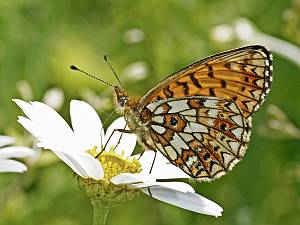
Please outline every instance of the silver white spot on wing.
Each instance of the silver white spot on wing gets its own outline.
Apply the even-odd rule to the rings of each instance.
[[[259,87],[263,87],[264,81],[265,83],[264,79],[260,79],[256,81],[255,80],[255,84]]]
[[[166,129],[164,127],[157,125],[151,125],[151,126],[157,133],[161,134],[165,133]]]
[[[231,116],[230,119],[236,124],[240,126],[243,126],[243,121],[241,115],[234,115],[236,116]]]
[[[176,160],[177,158],[177,154],[176,152],[172,146],[166,146],[164,151],[165,151],[170,158],[172,160]],[[181,154],[181,150],[177,153]]]
[[[187,166],[190,167],[197,161],[198,161],[198,157],[196,156],[192,156],[191,158],[190,156],[186,162]]]
[[[184,127],[184,132],[189,133],[199,132],[204,133],[208,133],[208,129],[207,127],[197,123],[191,122],[189,123],[187,123],[185,129]]]
[[[192,116],[184,116],[184,118],[188,121],[192,122],[196,122],[197,121],[196,117]]]
[[[219,100],[212,99],[208,99],[204,102],[204,106],[207,107],[212,108],[216,108],[218,101]]]
[[[161,106],[157,108],[154,113],[156,115],[160,114],[164,112],[164,110],[162,106]]]
[[[232,155],[231,155],[228,153],[224,153],[222,154],[224,161],[225,167],[228,167],[230,163],[232,160]]]
[[[185,116],[186,115],[192,116],[196,116],[196,110],[194,109],[189,109],[191,110],[187,110],[180,113],[180,114]]]
[[[230,108],[232,112],[240,114],[239,110],[236,105],[237,104],[231,103],[230,103],[228,107],[229,107],[229,110]]]
[[[162,124],[164,121],[164,117],[160,116],[154,116],[152,119],[152,121]]]
[[[262,76],[264,73],[264,67],[256,67],[255,70],[256,74],[259,74],[257,75]]]
[[[172,108],[169,111],[169,113],[175,113],[186,110],[190,109],[189,105],[187,104],[188,100],[186,99],[182,100],[172,101],[168,102],[168,105]]]
[[[210,174],[213,176],[221,171],[222,171],[225,169],[218,164],[214,163],[212,167],[211,168]]]
[[[216,118],[218,114],[219,111],[216,109],[211,109],[208,111],[208,115],[211,117],[212,117]]]
[[[188,142],[194,139],[193,135],[186,133],[180,133],[180,135],[185,142]]]
[[[230,141],[228,143],[230,147],[230,149],[231,149],[233,153],[237,155],[238,153],[238,152],[240,145],[238,142]]]
[[[207,125],[210,126],[214,126],[214,119],[207,119]]]
[[[244,103],[251,112],[253,108],[253,105],[251,101],[247,102]],[[258,106],[259,108],[259,105],[255,105]]]
[[[242,128],[234,128],[236,129],[232,129],[231,131],[235,136],[237,139],[241,140],[242,136],[243,130]]]
[[[200,133],[195,133],[193,134],[198,141],[202,142],[204,138],[203,137]]]
[[[259,97],[262,92],[262,90],[258,89],[255,90],[250,93],[256,98],[260,98]]]
[[[157,106],[158,105],[154,103],[156,102],[151,102],[153,103],[149,103],[146,107],[152,112],[156,109]]]
[[[181,156],[182,153],[182,149],[188,150],[189,148],[189,147],[177,133],[174,133],[173,138],[170,142],[170,143],[173,147],[174,148],[175,148]]]
[[[163,144],[157,143],[156,145],[158,148],[162,153],[162,154],[166,154],[165,148],[161,145]]]

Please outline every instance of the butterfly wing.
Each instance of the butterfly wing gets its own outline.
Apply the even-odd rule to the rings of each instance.
[[[168,77],[141,99],[142,108],[149,103],[158,100],[170,98],[180,98],[184,96],[211,96],[221,98],[225,98],[234,101],[242,111],[242,113],[246,118],[256,111],[265,99],[270,90],[272,79],[272,56],[269,50],[262,46],[256,45],[244,47],[221,53],[215,55],[199,61],[180,70]]]
[[[240,109],[235,102],[224,99],[220,99],[213,97],[206,97],[195,96],[191,97],[184,97],[176,99],[169,99],[156,101],[149,104],[141,111],[141,121],[146,124],[153,143],[153,149],[157,149],[168,158],[171,163],[179,167],[190,176],[199,180],[210,181],[223,175],[229,170],[244,156],[250,136],[251,121],[251,117],[245,119]]]

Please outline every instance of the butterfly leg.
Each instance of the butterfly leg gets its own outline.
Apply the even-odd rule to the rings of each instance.
[[[147,188],[147,189],[150,196],[151,198],[152,196],[152,194],[150,190],[150,187]]]
[[[149,173],[151,173],[155,162],[157,151],[153,151],[156,152],[153,154],[155,154],[151,165]],[[138,158],[139,161],[140,159],[145,152],[145,149],[140,155]]]
[[[130,130],[125,130],[125,126],[124,129],[114,129],[110,136],[109,137],[103,148],[95,158],[99,157],[105,149],[111,138],[115,132],[120,132],[122,133],[116,145],[113,150],[115,150],[116,146],[117,147],[121,140],[122,136],[123,133],[127,133],[131,134],[134,133]]]
[[[145,151],[148,151],[144,149],[146,149],[156,152],[157,150],[151,146],[151,145],[147,143],[147,139],[146,139],[142,137],[142,141],[141,142],[143,145],[143,150],[138,158],[138,160],[141,158]]]
[[[152,165],[151,165],[149,173],[151,174],[154,164],[156,159],[157,151],[154,152],[154,157],[152,163]]]
[[[125,130],[125,129],[127,125],[127,123],[123,129],[115,129],[114,131],[122,132],[121,133],[120,138],[119,138],[117,143],[113,150],[114,151],[119,144],[122,138],[123,133],[130,133],[128,134],[134,133],[130,130]]]
[[[139,161],[140,159],[143,155],[145,151],[146,150],[142,151],[142,152],[138,158]]]

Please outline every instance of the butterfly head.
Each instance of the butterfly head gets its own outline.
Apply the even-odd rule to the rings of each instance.
[[[128,100],[128,96],[126,92],[120,87],[118,86],[114,86],[114,93],[113,98],[117,111],[118,111],[122,114],[124,114],[125,107],[126,103]]]
[[[126,92],[124,91],[123,86],[117,75],[108,60],[107,56],[108,55],[104,56],[105,61],[106,61],[112,70],[115,76],[120,84],[120,86],[115,86],[105,81],[86,72],[80,69],[73,65],[72,65],[69,67],[73,70],[78,71],[90,77],[106,84],[110,86],[114,89],[113,98],[116,108],[117,111],[123,115],[124,115],[125,108],[126,104],[128,101],[128,96]]]

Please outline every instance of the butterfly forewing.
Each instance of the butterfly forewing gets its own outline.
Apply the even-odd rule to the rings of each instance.
[[[271,87],[272,77],[272,56],[267,48],[260,46],[249,46],[222,53],[206,58],[182,69],[168,77],[141,99],[141,104],[144,106],[153,101],[170,98],[180,98],[184,96],[210,96],[227,99],[235,102],[242,111],[243,116],[247,117],[257,110],[264,100]]]
[[[212,97],[203,97],[196,96],[192,97],[185,97],[174,99],[160,100],[146,106],[144,110],[151,112],[151,119],[147,125],[156,148],[170,160],[170,162],[179,167],[192,177],[202,180],[211,180],[221,176],[233,167],[235,163],[243,157],[250,136],[251,118],[245,119],[242,115],[241,111],[234,102],[224,99],[220,99]]]

